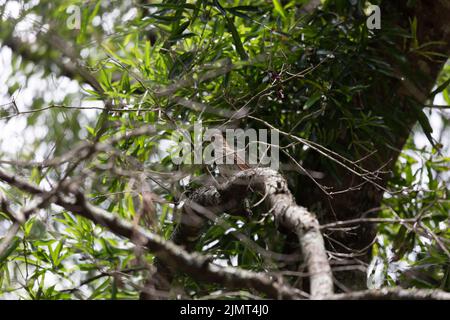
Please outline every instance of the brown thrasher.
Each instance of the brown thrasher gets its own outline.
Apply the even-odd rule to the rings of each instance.
[[[240,157],[237,150],[233,147],[229,145],[225,139],[222,134],[217,133],[212,135],[214,139],[214,144],[217,146],[223,145],[222,158],[222,163],[218,163],[217,165],[220,175],[224,177],[230,177],[237,172],[246,170],[251,168],[245,161],[245,160]],[[231,161],[232,158],[232,163],[230,163]]]

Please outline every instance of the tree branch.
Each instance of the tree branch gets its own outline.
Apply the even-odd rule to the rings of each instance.
[[[173,237],[177,242],[186,241],[189,248],[192,241],[196,239],[203,225],[202,218],[206,214],[202,211],[206,210],[218,213],[242,208],[242,202],[251,192],[258,191],[264,194],[265,202],[274,216],[277,223],[298,236],[303,255],[310,274],[310,294],[313,299],[320,299],[333,293],[333,279],[319,224],[315,216],[304,208],[297,205],[292,195],[288,189],[286,180],[276,171],[265,168],[257,168],[239,172],[228,181],[217,187],[202,188],[187,200],[183,208],[182,222],[177,228]]]
[[[211,263],[210,258],[194,253],[189,253],[184,249],[161,237],[116,216],[103,209],[94,206],[87,202],[83,195],[75,185],[71,185],[65,190],[57,190],[54,203],[73,213],[86,218],[101,226],[106,227],[115,234],[135,241],[151,250],[156,256],[171,267],[188,274],[197,280],[219,283],[229,288],[251,288],[264,293],[270,298],[281,299],[294,299],[303,297],[301,291],[273,280],[264,274],[231,267],[221,267]],[[12,186],[36,196],[41,196],[47,193],[36,186],[13,175],[0,170],[0,179]],[[75,195],[75,199],[70,199],[67,194]]]
[[[413,289],[391,288],[382,288],[384,289],[372,290],[359,291],[348,293],[338,294],[328,297],[328,299],[337,300],[450,300],[450,293],[439,290],[427,290]]]

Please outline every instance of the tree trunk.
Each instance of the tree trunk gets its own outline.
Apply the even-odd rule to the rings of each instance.
[[[397,119],[402,119],[402,123],[391,125],[383,134],[387,137],[385,141],[374,141],[377,154],[363,162],[363,167],[369,170],[376,170],[385,165],[384,171],[391,171],[418,118],[412,106],[412,100],[424,105],[445,62],[444,60],[432,61],[411,51],[411,43],[405,45],[404,41],[398,41],[397,49],[408,54],[407,68],[402,67],[392,60],[391,64],[398,73],[398,79],[387,79],[387,83],[373,85],[373,90],[369,94],[385,102],[383,110],[370,110],[381,115],[391,112],[397,113]],[[417,19],[417,37],[420,44],[438,40],[443,44],[429,46],[435,51],[448,56],[450,52],[450,2],[446,0],[435,1],[413,1],[415,6],[409,6],[410,1],[384,1],[381,8],[382,20],[382,28],[387,25],[395,25],[409,31],[411,20]],[[348,220],[376,214],[382,200],[384,191],[368,183],[363,184],[359,189],[328,197],[304,176],[299,178],[299,189],[296,195],[298,203],[317,213],[322,224],[342,220]],[[357,229],[347,232],[335,232],[329,234],[328,248],[333,251],[346,254],[353,253],[353,262],[368,263],[371,258],[371,245],[376,235],[374,224],[360,224]],[[323,185],[333,187],[334,190],[341,190],[358,186],[364,182],[360,177],[342,168],[337,168],[334,174],[327,172],[321,155],[311,152],[305,162],[305,167],[312,170],[326,172],[326,177],[320,181]],[[366,273],[359,271],[334,273],[337,281],[349,289],[360,289],[366,287]],[[386,187],[390,174],[382,174],[380,182],[381,186]],[[338,143],[345,148],[351,143],[344,138]],[[358,150],[353,150],[354,154],[353,160],[358,160]],[[381,91],[380,86],[391,88],[391,90]],[[405,73],[406,69],[411,71],[411,74]],[[380,51],[384,48],[373,48]],[[395,138],[389,141],[389,136]]]

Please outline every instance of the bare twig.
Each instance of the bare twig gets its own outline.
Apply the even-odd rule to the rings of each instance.
[[[358,291],[349,293],[339,294],[333,295],[326,298],[336,300],[450,300],[450,293],[439,290],[427,290],[413,289],[391,288],[382,288],[384,289],[374,290]]]

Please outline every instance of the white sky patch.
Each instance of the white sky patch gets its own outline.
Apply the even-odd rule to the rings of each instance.
[[[225,235],[229,234],[229,233],[237,231],[237,229],[235,228],[230,228],[226,230],[224,234]]]
[[[136,18],[138,12],[136,8],[132,8],[122,17],[122,21],[125,22],[135,19],[135,16]]]
[[[15,19],[19,18],[22,7],[19,1],[4,0],[0,0],[0,5],[5,5],[5,16],[8,17]]]
[[[213,263],[219,266],[226,267],[230,266],[229,265],[229,260],[227,259],[214,259]]]
[[[110,34],[114,32],[114,26],[117,18],[119,18],[121,13],[120,9],[115,8],[111,13],[105,13],[102,18],[102,26],[106,33]]]
[[[220,242],[218,241],[220,240],[215,240],[203,246],[202,251],[204,251],[208,250],[213,247]]]
[[[44,101],[43,108],[55,104],[62,104],[65,98],[69,95],[73,96],[72,106],[103,108],[104,106],[103,102],[97,101],[81,100],[87,98],[81,95],[82,89],[77,81],[64,77],[43,77],[43,71],[35,67],[34,73],[31,64],[26,65],[24,71],[33,74],[28,79],[24,73],[19,71],[14,73],[12,63],[12,52],[10,48],[6,47],[0,47],[0,87],[0,108],[12,115],[15,113],[14,107],[11,103],[14,98],[17,107],[20,112],[29,111],[36,97],[42,97]],[[31,147],[34,141],[44,138],[48,131],[46,124],[41,117],[38,121],[37,125],[32,128],[27,127],[27,117],[30,115],[19,115],[8,119],[8,121],[0,119],[0,152],[6,153],[9,158],[15,158],[15,155],[25,151],[32,151],[25,149],[27,146]],[[86,110],[81,111],[84,116],[88,119],[96,119],[101,110]],[[42,160],[46,151],[46,145],[43,144],[35,153],[35,160],[38,161]],[[19,88],[11,96],[7,89],[18,83]],[[87,138],[87,132],[83,129],[80,133],[80,139]],[[9,11],[14,13],[21,8],[14,6]],[[31,29],[31,23],[28,23],[28,28]],[[87,124],[81,124],[82,127]],[[14,66],[17,68],[18,64]]]
[[[432,136],[437,140],[442,139],[441,144],[442,142],[443,147],[440,151],[443,156],[448,156],[450,153],[450,128],[444,126],[443,118],[450,119],[450,109],[424,109],[425,113],[428,117],[433,131]],[[417,129],[414,133],[414,143],[419,150],[424,149],[431,152],[432,148],[430,142],[419,125],[420,124],[416,124]],[[403,152],[417,160],[417,163],[413,164],[412,167],[413,172],[416,172],[422,168],[425,158],[421,153],[413,150],[406,150]],[[429,182],[429,178],[426,171],[424,170],[421,175],[416,175],[416,181],[420,181],[422,186],[426,186]],[[448,105],[444,99],[442,94],[438,94],[433,101],[434,105]],[[450,172],[440,172],[440,178],[445,182],[450,176]],[[406,162],[400,156],[399,161]]]

